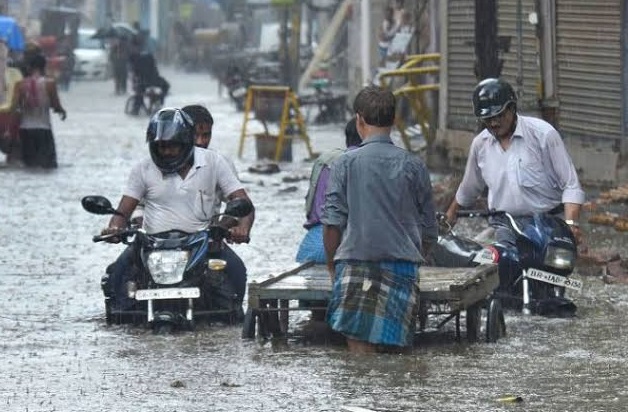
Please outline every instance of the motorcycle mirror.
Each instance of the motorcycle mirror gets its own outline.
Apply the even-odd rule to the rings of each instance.
[[[236,198],[228,202],[225,209],[224,214],[225,215],[236,217],[243,217],[249,215],[253,210],[253,206],[250,200],[243,198]]]
[[[87,211],[94,214],[104,215],[111,214],[121,214],[112,207],[111,202],[106,198],[102,196],[93,195],[91,196],[85,196],[81,201],[82,207]]]

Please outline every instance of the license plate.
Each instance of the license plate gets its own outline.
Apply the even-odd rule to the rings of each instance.
[[[157,289],[137,290],[135,294],[135,299],[140,301],[145,300],[152,300],[175,299],[198,298],[200,297],[200,289],[196,287],[192,287],[188,288],[167,288]]]
[[[580,291],[583,287],[583,283],[578,280],[566,277],[536,269],[531,268],[526,271],[525,276],[532,279],[559,286]]]

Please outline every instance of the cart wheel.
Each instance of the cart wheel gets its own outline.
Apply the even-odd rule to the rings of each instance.
[[[111,304],[109,299],[105,299],[105,319],[107,327],[112,325],[114,321],[112,312],[111,308]]]
[[[269,326],[269,321],[268,312],[264,311],[260,311],[262,312],[258,313],[257,320],[257,328],[259,336],[260,336],[264,339],[268,339],[270,337]]]
[[[243,324],[242,335],[242,339],[251,339],[255,338],[255,334],[257,315],[252,308],[248,308],[244,318]]]
[[[428,306],[426,302],[422,301],[420,301],[418,314],[419,326],[419,331],[423,331],[426,329],[428,317]]]
[[[481,312],[481,307],[479,303],[477,303],[472,305],[466,309],[466,331],[467,341],[471,343],[476,343],[479,339],[480,334]]]
[[[506,328],[505,323],[503,310],[500,301],[497,299],[492,299],[489,304],[487,316],[487,325],[486,336],[487,342],[491,343],[495,343],[501,337],[505,336],[506,332]]]
[[[279,316],[279,312],[275,310],[265,312],[267,321],[266,326],[267,324],[267,331],[271,337],[277,337],[282,336],[282,332],[281,327]],[[277,309],[279,302],[276,300],[271,300],[267,302],[269,308],[273,309]]]

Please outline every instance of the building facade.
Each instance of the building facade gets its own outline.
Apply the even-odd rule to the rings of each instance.
[[[518,92],[520,113],[543,117],[558,128],[565,140],[583,180],[592,183],[609,183],[614,181],[620,157],[628,155],[628,138],[626,130],[628,118],[626,90],[628,79],[626,44],[628,29],[625,21],[627,0],[497,0],[498,35],[503,46],[500,57],[503,61],[502,77],[511,83]],[[447,7],[441,7],[441,91],[439,109],[439,138],[450,148],[454,163],[464,160],[477,125],[472,113],[471,95],[477,80],[474,73],[475,55],[475,0],[447,0]]]

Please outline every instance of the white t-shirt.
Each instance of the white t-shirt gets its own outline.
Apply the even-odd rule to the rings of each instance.
[[[155,165],[150,157],[144,159],[134,166],[123,194],[138,200],[144,200],[145,204],[143,225],[147,233],[155,233],[175,229],[190,232],[198,231],[206,227],[214,212],[218,188],[227,196],[243,187],[224,156],[214,151],[195,147],[194,158],[194,163],[184,180],[177,173],[163,174]]]
[[[227,197],[220,188],[218,185],[216,188],[216,196],[214,204],[214,209],[212,213],[213,215],[220,213],[220,208],[221,210],[222,203],[227,201]],[[208,148],[206,149],[218,154],[223,157],[236,177],[238,177],[236,168],[232,160],[216,151],[212,148]]]

